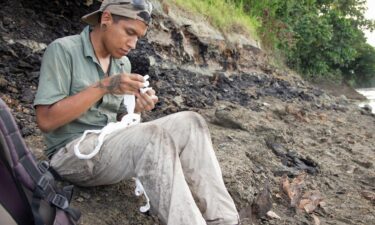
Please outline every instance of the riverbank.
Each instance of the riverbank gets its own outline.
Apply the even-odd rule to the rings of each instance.
[[[291,72],[277,69],[268,64],[264,53],[249,40],[241,38],[226,40],[221,33],[199,18],[200,23],[171,7],[167,13],[162,7],[156,7],[154,22],[145,39],[140,40],[136,50],[129,55],[134,72],[150,75],[151,86],[157,91],[160,101],[154,111],[143,115],[144,120],[151,120],[175,112],[189,110],[198,112],[205,117],[209,125],[215,150],[221,166],[225,183],[238,208],[245,209],[241,214],[251,218],[244,219],[244,224],[320,224],[343,224],[368,225],[375,220],[374,196],[375,170],[375,118],[371,113],[358,107],[349,97],[335,96],[324,90],[310,84]],[[10,107],[30,148],[41,159],[44,146],[40,131],[35,125],[35,114],[32,104],[38,80],[40,61],[44,50],[40,47],[48,44],[57,37],[79,33],[84,25],[77,22],[79,17],[98,5],[85,6],[79,1],[41,1],[9,0],[0,10],[1,23],[0,56],[0,95]],[[83,215],[80,223],[85,225],[128,224],[156,225],[160,223],[153,213],[143,214],[138,211],[145,199],[135,197],[133,181],[124,181],[119,184],[104,187],[86,188],[77,187],[73,199],[73,205],[82,211]],[[292,180],[300,175],[304,170],[307,175],[301,178],[296,190],[301,198],[293,200],[294,206],[290,202],[291,186],[296,187]],[[281,219],[269,217],[263,214],[270,207]],[[273,204],[261,204],[263,199],[257,196],[265,196],[266,201]],[[309,200],[309,193],[313,195],[316,201]],[[12,13],[16,8],[18,13]],[[306,204],[300,204],[302,199]]]
[[[357,89],[356,91],[366,97],[366,100],[361,103],[360,102],[360,107],[370,107],[373,113],[375,113],[375,88],[360,88],[362,89]]]
[[[365,101],[366,97],[360,93],[358,92],[352,87],[348,84],[344,83],[337,83],[332,81],[325,80],[318,82],[314,82],[313,85],[326,91],[330,95],[338,97],[343,95],[349,99],[361,101]]]

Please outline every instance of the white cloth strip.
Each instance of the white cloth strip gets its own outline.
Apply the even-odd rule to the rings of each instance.
[[[84,131],[83,135],[74,147],[74,152],[76,156],[80,159],[90,159],[99,153],[100,150],[106,136],[111,133],[121,129],[124,129],[130,126],[135,125],[140,123],[141,119],[140,115],[134,113],[135,108],[136,104],[135,95],[124,95],[124,104],[127,110],[128,114],[123,117],[120,122],[113,122],[108,124],[100,130],[88,130]],[[91,153],[86,154],[80,153],[79,146],[89,133],[94,133],[99,134],[98,139],[98,143],[95,148]],[[139,179],[135,177],[136,188],[134,193],[138,196],[144,194],[147,202],[144,206],[140,207],[140,211],[143,213],[147,212],[150,208],[150,201]],[[144,83],[144,87],[139,90],[143,94],[152,89],[149,85],[149,75],[145,75],[144,78],[145,82]],[[151,98],[156,97],[155,95]]]

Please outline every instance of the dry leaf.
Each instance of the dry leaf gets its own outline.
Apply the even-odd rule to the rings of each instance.
[[[290,203],[291,207],[297,207],[304,210],[308,213],[312,213],[320,204],[326,204],[323,202],[323,197],[319,191],[310,191],[304,194],[302,192],[302,186],[304,182],[305,176],[306,178],[306,173],[302,173],[295,177],[290,184],[288,177],[285,174],[282,178],[280,187],[282,192],[286,195],[287,199]]]
[[[298,208],[303,209],[308,213],[312,213],[319,205],[321,201],[322,203],[323,198],[319,191],[310,191],[312,192],[308,192],[303,195],[301,200],[299,203]]]
[[[302,186],[304,182],[305,176],[306,178],[306,173],[302,173],[297,176],[297,177],[293,179],[292,183],[290,183],[287,176],[285,174],[282,178],[281,186],[283,193],[285,193],[287,196],[291,206],[295,208],[298,204],[301,198],[302,194]]]

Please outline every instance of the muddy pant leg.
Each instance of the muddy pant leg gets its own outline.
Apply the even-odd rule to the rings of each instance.
[[[184,174],[187,181],[193,194],[197,204],[208,224],[232,225],[238,223],[238,213],[234,203],[226,188],[222,178],[221,170],[215,154],[213,148],[208,127],[203,117],[196,113],[192,112],[181,112],[152,122],[155,124],[159,124],[171,134],[180,151],[180,158]]]
[[[51,163],[60,175],[76,184],[83,186],[92,186],[116,183],[124,179],[132,177],[138,177],[141,181],[150,199],[152,207],[157,212],[159,217],[165,224],[172,225],[202,225],[206,224],[199,210],[194,201],[193,197],[185,180],[180,161],[176,144],[167,131],[159,126],[151,123],[144,123],[120,131],[110,135],[106,138],[101,150],[98,155],[89,160],[81,160],[75,157],[73,147],[78,140],[74,141],[61,150],[52,158]],[[82,152],[90,152],[95,147],[97,135],[90,135],[80,146]]]

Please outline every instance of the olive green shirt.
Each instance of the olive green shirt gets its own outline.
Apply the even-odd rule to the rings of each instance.
[[[89,37],[90,29],[88,25],[80,35],[70,36],[58,39],[51,43],[46,50],[43,57],[40,74],[38,90],[34,102],[34,106],[39,105],[50,105],[75,94],[104,78],[105,74],[102,69],[96,57]],[[49,158],[59,149],[74,139],[79,138],[85,130],[100,129],[110,122],[115,122],[117,114],[119,111],[123,98],[122,96],[107,94],[87,111],[75,120],[49,133],[44,133],[45,140],[47,145],[45,152]],[[131,65],[127,57],[125,56],[120,59],[111,59],[110,68],[108,72],[109,76],[118,74],[124,71],[129,73],[131,70]]]

